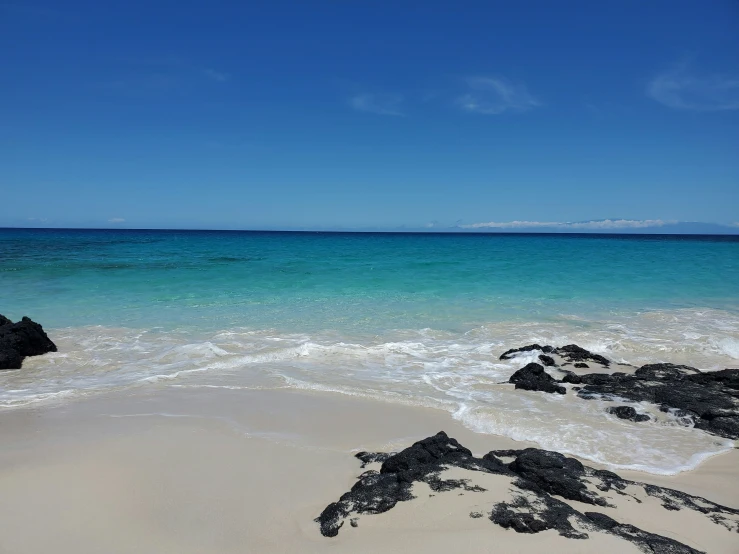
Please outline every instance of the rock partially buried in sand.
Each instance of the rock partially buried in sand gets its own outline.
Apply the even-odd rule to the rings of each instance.
[[[380,472],[371,470],[362,474],[356,484],[336,502],[329,504],[316,520],[320,525],[321,533],[327,537],[335,537],[347,518],[352,514],[379,514],[392,509],[398,502],[411,500],[415,498],[411,493],[412,483],[418,481],[425,482],[436,492],[465,487],[466,483],[461,481],[441,480],[439,476],[446,466],[469,467],[480,465],[492,471],[504,470],[500,462],[474,459],[470,451],[462,446],[454,439],[447,436],[443,431],[436,435],[418,442],[396,454],[385,456],[363,452],[357,455],[363,464],[382,461]]]
[[[0,314],[0,370],[7,369],[21,369],[23,358],[57,351],[57,347],[49,338],[40,324],[36,323],[26,316],[19,322],[15,323]]]
[[[324,537],[335,537],[348,518],[352,526],[358,525],[359,516],[387,512],[399,502],[411,502],[416,498],[413,493],[414,484],[425,483],[438,493],[457,489],[496,495],[486,509],[477,495],[472,502],[475,510],[464,507],[470,518],[479,519],[485,513],[494,524],[521,533],[536,533],[550,529],[569,539],[589,539],[589,533],[606,533],[632,543],[645,552],[660,554],[692,554],[700,552],[673,539],[626,524],[600,512],[581,512],[564,501],[574,501],[595,506],[602,510],[613,510],[613,516],[618,516],[613,499],[617,497],[628,497],[640,504],[649,497],[657,498],[668,513],[680,510],[692,510],[725,531],[734,534],[739,532],[739,510],[727,507],[675,490],[623,479],[613,472],[594,469],[559,453],[535,448],[492,451],[479,459],[456,440],[442,432],[417,442],[397,454],[387,455],[360,453],[360,459],[383,463],[379,472],[370,470],[362,474],[355,485],[336,502],[328,505],[316,520]],[[483,476],[491,479],[502,479],[504,485],[491,492],[471,482]],[[443,479],[445,471],[454,470],[470,479]]]
[[[629,420],[637,422],[641,422],[648,421],[652,418],[645,414],[638,414],[633,407],[625,406],[618,406],[616,407],[611,407],[606,410],[608,413],[612,414],[621,419]]]
[[[541,365],[532,362],[517,371],[509,378],[509,382],[515,384],[515,388],[532,391],[539,391],[551,393],[566,394],[566,388],[557,384],[557,381],[547,373]]]

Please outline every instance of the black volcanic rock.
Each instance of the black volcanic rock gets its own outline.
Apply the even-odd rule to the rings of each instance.
[[[573,527],[571,521],[578,519],[579,512],[567,504],[550,496],[538,496],[533,499],[526,495],[515,495],[512,502],[501,502],[494,505],[489,519],[494,523],[506,529],[512,529],[518,533],[534,534],[551,529],[555,530],[562,536],[573,539],[589,539],[588,534],[577,530]]]
[[[374,463],[382,463],[390,457],[392,456],[392,454],[386,453],[381,453],[359,452],[354,456],[362,462],[361,468],[364,468],[368,465]]]
[[[0,314],[0,369],[20,369],[24,358],[28,356],[34,356],[57,351],[57,346],[48,338],[41,325],[24,316],[20,322],[15,323]]]
[[[558,369],[566,374],[559,382],[546,373],[540,364],[530,363],[511,375],[509,382],[514,383],[518,389],[564,394],[566,390],[561,384],[583,385],[576,391],[579,397],[585,399],[623,399],[634,402],[649,402],[658,406],[661,411],[674,413],[678,417],[689,421],[697,428],[726,438],[739,439],[739,369],[728,369],[712,372],[703,372],[690,366],[662,363],[644,365],[631,374],[621,372],[578,375],[563,368]],[[499,358],[507,360],[517,353],[539,351],[557,355],[582,368],[586,361],[594,362],[608,368],[610,360],[573,344],[557,348],[533,344],[507,351]],[[649,416],[633,413],[628,409],[621,412],[625,418],[635,421],[647,421]],[[543,361],[553,357],[547,355]]]
[[[544,366],[548,367],[555,366],[555,361],[552,357],[545,354],[541,354],[538,358]]]
[[[612,414],[621,419],[632,420],[630,421],[641,422],[650,420],[649,416],[645,414],[638,414],[633,407],[625,406],[618,406],[616,407],[611,407],[606,410],[607,412]]]
[[[698,554],[700,552],[674,540],[663,536],[644,531],[632,525],[620,523],[606,515],[599,512],[585,512],[584,514],[590,521],[603,530],[646,548],[642,548],[647,552],[661,553],[670,554],[675,553]]]
[[[536,363],[530,363],[525,366],[516,372],[509,378],[509,382],[515,384],[515,388],[532,391],[540,391],[550,393],[566,394],[566,388],[557,384],[557,381],[547,373],[541,365]]]
[[[550,346],[543,346],[536,344],[530,345],[518,348],[510,349],[503,353],[499,358],[501,360],[507,360],[511,358],[515,354],[522,352],[529,352],[539,350],[545,353],[550,353],[554,351],[554,348]]]
[[[572,344],[556,348],[548,345],[543,346],[535,343],[527,346],[507,350],[498,358],[501,360],[509,360],[516,354],[523,352],[541,351],[545,354],[555,354],[561,356],[566,362],[575,363],[581,363],[589,361],[597,363],[607,367],[610,365],[610,360],[600,355],[596,354],[576,345]],[[545,365],[554,365],[554,360],[549,356],[545,357],[552,360],[552,364],[545,363]],[[543,361],[541,355],[539,359]]]
[[[556,348],[555,352],[570,362],[585,362],[590,361],[598,363],[607,367],[610,365],[610,360],[600,355],[591,352],[574,344],[570,344],[562,347]]]
[[[471,452],[442,431],[433,436],[417,442],[400,452],[389,456],[378,453],[362,453],[361,460],[378,461],[384,459],[380,472],[368,471],[361,475],[351,490],[340,497],[339,501],[328,505],[316,520],[320,525],[321,534],[328,537],[336,536],[349,514],[376,514],[385,512],[393,508],[398,502],[411,500],[415,497],[411,493],[412,483],[416,481],[426,482],[434,491],[442,492],[458,488],[475,491],[481,489],[468,486],[466,480],[441,480],[439,475],[446,467],[455,466],[473,470],[497,473],[508,473],[507,467],[495,460],[486,460],[474,458]]]
[[[480,486],[470,486],[466,479],[441,480],[440,472],[453,467],[511,478],[510,497],[489,506],[488,511],[478,501],[469,516],[476,519],[486,512],[493,523],[520,533],[536,533],[550,529],[567,538],[588,539],[591,532],[608,533],[633,544],[643,551],[659,554],[694,554],[699,552],[673,539],[643,530],[635,526],[622,523],[601,512],[581,512],[560,499],[572,500],[598,506],[604,510],[613,509],[605,494],[628,496],[641,503],[636,493],[659,499],[663,508],[668,511],[691,510],[733,533],[739,531],[739,511],[680,491],[623,479],[613,472],[591,468],[559,453],[535,448],[492,451],[478,459],[466,448],[441,431],[393,455],[361,453],[360,461],[376,462],[385,458],[380,472],[370,471],[363,473],[353,487],[336,502],[329,504],[316,520],[324,537],[335,537],[348,518],[351,527],[358,526],[358,515],[388,512],[399,502],[413,500],[413,483],[425,482],[437,493],[460,489],[476,492],[485,492]],[[504,464],[501,458],[514,458],[509,464]]]
[[[550,494],[585,503],[604,506],[607,502],[588,490],[581,479],[585,474],[585,468],[578,460],[566,457],[560,453],[533,448],[528,448],[518,452],[515,460],[508,465],[509,469],[526,480],[536,483],[541,489]]]
[[[695,427],[726,438],[739,439],[739,369],[727,369],[715,372],[702,372],[689,366],[661,363],[642,366],[632,376],[621,373],[607,374],[589,374],[576,377],[566,375],[562,382],[585,384],[578,392],[578,396],[585,399],[608,399],[621,398],[636,402],[646,401],[658,405],[663,412],[674,410],[677,416],[691,418]]]

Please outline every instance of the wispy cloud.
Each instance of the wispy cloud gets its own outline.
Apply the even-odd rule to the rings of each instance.
[[[383,94],[363,93],[353,96],[349,101],[350,106],[356,110],[366,112],[382,115],[399,116],[404,115],[400,107],[403,100],[403,96],[398,94]]]
[[[470,91],[456,98],[456,104],[465,111],[472,113],[495,115],[507,112],[525,112],[541,105],[540,101],[531,94],[523,83],[516,83],[502,77],[471,77],[465,80]]]
[[[122,223],[126,221],[124,218],[118,217],[113,217],[115,218],[111,218],[107,221],[110,223]]]
[[[577,229],[593,230],[602,229],[628,229],[654,227],[659,227],[675,222],[659,220],[644,220],[607,219],[602,220],[575,222],[553,222],[529,221],[490,222],[461,225],[462,228],[478,229],[487,228],[505,229],[538,228]]]
[[[131,95],[142,95],[159,94],[196,87],[205,83],[222,84],[232,79],[230,74],[215,68],[198,66],[176,56],[153,56],[148,58],[125,58],[119,61],[118,74],[113,78],[101,84],[103,88]]]
[[[701,74],[694,71],[690,62],[686,61],[676,64],[668,70],[655,76],[648,84],[646,91],[647,95],[654,100],[670,108],[681,110],[704,111],[716,111],[739,110],[739,75],[715,74]]]
[[[203,69],[203,73],[207,78],[217,82],[225,82],[230,79],[230,75],[224,72],[209,68]]]

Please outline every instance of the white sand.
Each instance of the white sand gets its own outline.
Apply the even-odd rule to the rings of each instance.
[[[536,552],[638,552],[633,545],[610,535],[594,532],[589,540],[566,539],[551,531],[526,536],[502,529],[485,518],[471,519],[470,510],[489,512],[491,504],[509,495],[507,478],[477,473],[472,477],[488,490],[484,493],[450,491],[431,496],[426,484],[415,485],[416,501],[401,503],[385,514],[361,516],[357,529],[345,525],[336,539],[323,538],[313,520],[328,503],[349,490],[362,470],[352,454],[355,450],[396,450],[442,429],[479,455],[492,449],[521,448],[534,445],[470,432],[443,412],[338,396],[278,391],[159,390],[152,394],[141,390],[58,406],[0,412],[0,553],[119,553],[142,552],[172,553],[285,552]],[[738,552],[739,538],[686,512],[676,519],[655,502],[640,504],[638,511],[625,503],[613,517],[672,537],[709,552]],[[710,459],[694,472],[667,478],[623,471],[622,476],[677,488],[737,507],[739,496],[739,467],[736,452]]]

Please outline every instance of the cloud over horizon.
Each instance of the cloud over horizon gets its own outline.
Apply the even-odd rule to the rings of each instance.
[[[575,222],[553,222],[531,221],[489,222],[461,225],[462,228],[476,229],[489,228],[505,229],[538,228],[579,229],[628,229],[654,227],[658,227],[677,222],[672,221],[654,220],[646,220],[606,219],[602,220]]]
[[[698,111],[716,111],[739,110],[739,75],[715,74],[700,74],[693,71],[689,62],[681,62],[666,71],[655,76],[649,83],[646,90],[647,95],[654,100],[670,108],[681,110]]]
[[[524,112],[540,106],[541,102],[531,94],[523,83],[516,83],[502,77],[472,77],[465,80],[471,91],[456,98],[456,103],[463,111],[488,115],[496,115],[508,112]]]

